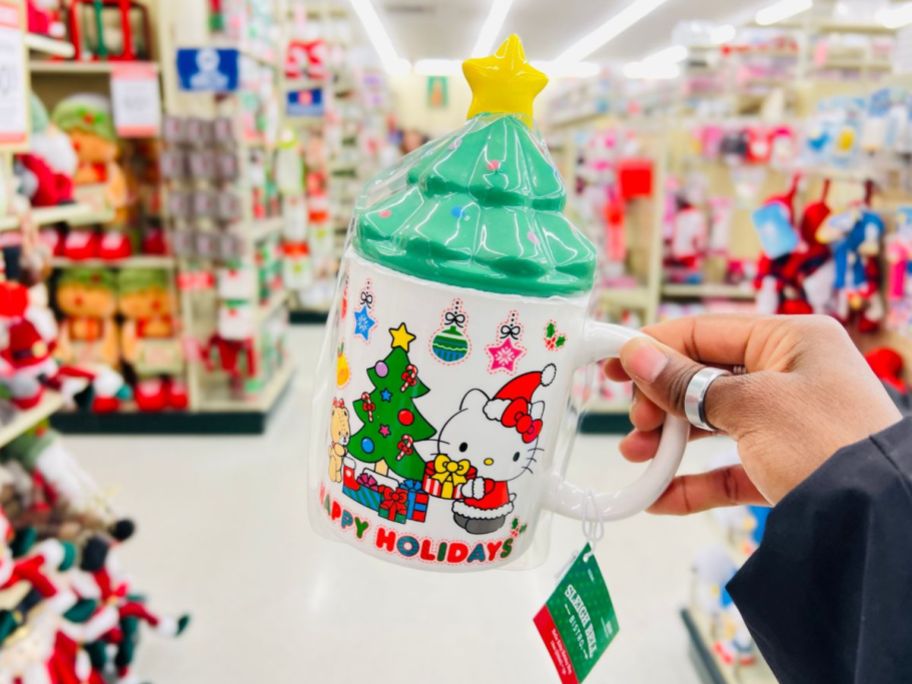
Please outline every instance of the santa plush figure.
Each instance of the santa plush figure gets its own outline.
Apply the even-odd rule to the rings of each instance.
[[[469,391],[463,399],[458,413],[450,419],[440,433],[440,445],[447,444],[454,451],[450,458],[467,459],[476,470],[476,475],[462,486],[463,500],[455,500],[452,508],[455,522],[472,534],[487,534],[499,530],[513,511],[516,494],[511,492],[509,482],[531,471],[536,460],[537,446],[543,426],[545,402],[535,399],[536,392],[554,382],[556,367],[549,363],[543,370],[524,373],[510,380],[492,398],[479,388]]]

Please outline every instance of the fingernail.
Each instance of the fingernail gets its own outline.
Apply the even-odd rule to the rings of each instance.
[[[622,352],[621,360],[624,367],[634,378],[647,383],[653,383],[668,364],[669,359],[661,350],[648,340],[638,339],[627,344]]]

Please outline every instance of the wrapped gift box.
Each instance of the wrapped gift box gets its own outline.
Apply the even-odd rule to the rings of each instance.
[[[422,483],[422,487],[427,494],[436,498],[451,499],[462,499],[461,488],[465,482],[476,477],[477,468],[470,466],[463,476],[456,472],[450,472],[440,466],[439,458],[427,463]]]
[[[419,522],[425,522],[426,518],[429,500],[429,494],[422,490],[422,485],[418,481],[412,480],[405,480],[399,487],[407,492],[407,518]]]
[[[379,504],[378,511],[381,517],[387,520],[403,524],[407,521],[408,499],[408,491],[402,488],[394,489],[385,486],[380,489],[382,499]]]

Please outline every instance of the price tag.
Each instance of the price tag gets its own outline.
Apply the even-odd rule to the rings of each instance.
[[[555,665],[562,684],[577,684],[585,679],[619,631],[618,621],[603,577],[590,545],[586,544],[545,604],[535,617],[534,622]]]
[[[111,92],[114,122],[118,135],[127,138],[145,138],[158,136],[161,128],[161,98],[157,73],[151,64],[123,62],[125,63],[114,63],[111,81]]]
[[[29,127],[28,94],[27,74],[26,70],[22,3],[15,0],[0,0],[0,149],[15,150],[25,149],[28,143]]]

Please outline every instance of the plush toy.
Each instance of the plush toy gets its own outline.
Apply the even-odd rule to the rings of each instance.
[[[30,33],[48,36],[59,39],[64,37],[66,30],[60,19],[59,0],[27,0],[27,26]]]
[[[885,224],[882,218],[869,208],[875,185],[869,181],[866,185],[865,199],[859,207],[828,217],[817,231],[817,237],[821,242],[830,244],[833,252],[835,267],[834,287],[837,293],[837,316],[846,323],[857,313],[859,330],[864,333],[877,330],[885,312],[880,292],[881,274],[877,256],[880,251],[880,240],[885,230]]]
[[[75,52],[74,59],[79,60],[89,59],[125,61],[150,58],[151,46],[151,25],[148,10],[144,5],[134,0],[68,0],[69,8],[68,13],[69,33]],[[84,26],[92,26],[95,30],[84,35]]]
[[[33,93],[31,97],[31,132],[29,152],[17,156],[17,160],[32,177],[27,185],[30,189],[29,200],[33,207],[55,206],[73,201],[73,179],[78,162],[73,146],[68,136],[51,123],[47,112],[43,104]]]
[[[104,238],[98,248],[98,256],[105,259],[121,259],[130,256],[132,249],[129,241],[121,231],[128,221],[131,201],[128,182],[123,170],[118,163],[119,149],[111,112],[110,100],[100,95],[79,94],[68,97],[57,105],[53,114],[53,122],[69,135],[79,159],[79,164],[74,179],[77,197],[94,206],[102,206],[114,210],[114,218]]]
[[[903,207],[897,212],[896,223],[896,232],[887,238],[886,249],[886,255],[890,271],[888,292],[891,301],[902,301],[912,295],[912,207]]]
[[[110,368],[116,368],[120,361],[120,353],[117,324],[114,319],[117,308],[116,284],[114,276],[109,270],[101,268],[72,268],[64,271],[58,283],[56,294],[56,306],[64,316],[56,355],[63,363],[93,365],[101,364]]]
[[[134,395],[138,407],[144,411],[158,411],[168,408],[182,410],[188,406],[186,387],[177,378],[183,368],[183,356],[180,342],[176,335],[175,304],[166,271],[153,269],[125,269],[120,272],[118,284],[120,313],[125,317],[121,332],[121,344],[124,360],[132,366],[138,377]]]

